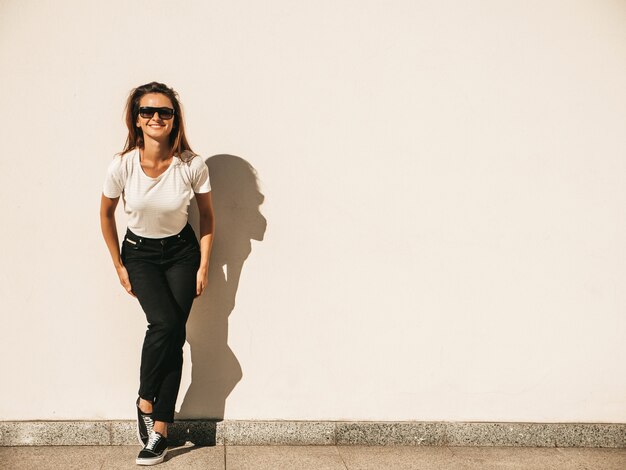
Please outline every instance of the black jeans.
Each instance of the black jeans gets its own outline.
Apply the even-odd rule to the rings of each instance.
[[[179,234],[159,239],[141,237],[127,229],[121,250],[121,258],[128,272],[131,286],[146,315],[148,325],[143,344],[141,359],[139,397],[153,402],[153,419],[170,423],[174,421],[175,406],[181,379],[183,359],[183,347],[186,337],[186,324],[196,293],[196,277],[200,262],[200,250],[198,241],[192,227],[188,223]]]

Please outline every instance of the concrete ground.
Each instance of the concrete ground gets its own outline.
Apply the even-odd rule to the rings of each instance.
[[[445,447],[403,446],[222,446],[202,447],[187,445],[169,448],[165,462],[155,467],[160,469],[247,470],[298,470],[302,469],[325,470],[370,470],[491,469],[539,469],[544,470],[565,469],[626,470],[626,448],[557,448],[535,447]],[[141,448],[137,446],[46,446],[0,447],[0,469],[15,470],[32,470],[61,469],[65,470],[116,469],[137,469],[134,459]]]

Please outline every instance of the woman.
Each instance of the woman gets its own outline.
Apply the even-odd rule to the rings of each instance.
[[[208,283],[208,266],[214,231],[214,222],[208,168],[202,158],[192,152],[185,136],[183,116],[177,93],[164,84],[152,82],[131,91],[126,106],[127,141],[124,149],[109,165],[103,187],[100,214],[102,232],[121,284],[129,294],[137,298],[146,315],[148,325],[141,354],[140,385],[136,404],[138,436],[143,446],[135,463],[142,465],[152,465],[162,462],[167,451],[167,424],[172,423],[181,377],[183,357],[182,349],[186,334],[185,326],[194,298],[202,294]],[[120,250],[114,213],[121,194],[129,224]],[[188,207],[190,199],[195,196],[199,210],[200,244],[188,220]]]

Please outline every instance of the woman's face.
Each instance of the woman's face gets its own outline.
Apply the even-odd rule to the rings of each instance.
[[[144,143],[147,138],[151,138],[162,143],[167,142],[170,134],[173,128],[175,116],[170,119],[163,119],[157,111],[149,118],[143,118],[140,113],[137,117],[136,126],[142,129],[144,136]],[[139,103],[140,108],[144,107],[165,108],[174,109],[172,102],[167,96],[159,93],[149,93],[142,96]]]

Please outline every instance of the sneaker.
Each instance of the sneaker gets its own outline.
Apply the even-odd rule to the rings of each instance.
[[[137,436],[139,441],[142,446],[145,446],[148,442],[149,436],[153,429],[154,424],[154,420],[152,418],[152,414],[143,413],[139,407],[139,397],[136,402],[137,414]]]
[[[154,465],[163,462],[166,454],[168,445],[167,438],[163,436],[159,433],[154,431],[151,431],[148,441],[144,448],[140,452],[136,460],[136,464],[141,465]]]

